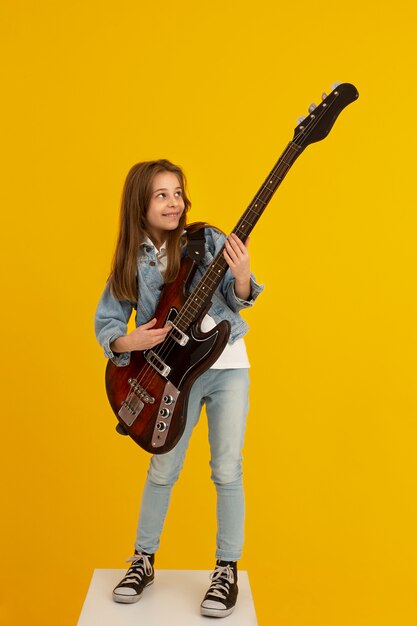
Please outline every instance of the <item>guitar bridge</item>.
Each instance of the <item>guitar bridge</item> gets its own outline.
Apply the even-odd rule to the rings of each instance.
[[[138,398],[134,392],[131,392],[123,402],[121,407],[118,413],[119,416],[127,426],[131,426],[134,422],[143,408],[145,404]]]
[[[147,392],[143,387],[141,387],[136,379],[128,378],[128,382],[132,388],[132,389],[142,400],[148,404],[153,404],[156,400],[151,396]]]
[[[121,407],[118,413],[119,416],[127,426],[131,426],[138,416],[143,408],[145,403],[150,404],[154,404],[155,399],[147,393],[145,389],[139,385],[137,380],[129,378],[128,382],[133,389],[122,403]]]

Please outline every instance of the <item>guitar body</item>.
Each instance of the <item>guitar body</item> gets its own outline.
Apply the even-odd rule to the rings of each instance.
[[[106,389],[110,404],[120,423],[129,435],[136,443],[149,452],[157,454],[165,453],[172,449],[179,440],[185,428],[189,393],[193,382],[216,361],[227,343],[230,333],[230,322],[223,321],[207,333],[203,333],[200,328],[201,321],[207,311],[203,311],[199,318],[191,324],[186,336],[187,341],[179,334],[178,341],[172,340],[158,351],[158,345],[153,350],[135,351],[131,353],[130,363],[124,367],[118,367],[109,360],[106,370]],[[157,320],[155,327],[162,327],[169,323],[173,323],[188,296],[188,288],[196,269],[196,264],[188,257],[183,258],[177,280],[165,286],[154,316]]]

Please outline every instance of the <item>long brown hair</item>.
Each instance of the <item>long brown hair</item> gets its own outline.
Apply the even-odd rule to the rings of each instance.
[[[175,230],[167,232],[166,248],[167,252],[167,268],[164,278],[165,282],[172,282],[178,274],[181,258],[181,239],[186,222],[186,214],[191,207],[191,203],[186,194],[186,179],[182,169],[165,159],[153,161],[142,162],[133,166],[128,173],[123,189],[120,216],[120,229],[112,266],[109,284],[112,295],[119,300],[127,300],[135,303],[137,299],[137,261],[140,245],[148,236],[146,229],[146,214],[151,199],[153,178],[160,172],[172,172],[177,176],[182,192],[185,207],[178,226]]]

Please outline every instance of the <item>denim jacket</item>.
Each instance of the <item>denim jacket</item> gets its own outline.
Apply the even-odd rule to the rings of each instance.
[[[138,302],[133,304],[127,301],[120,301],[113,297],[107,284],[97,307],[95,318],[95,331],[98,342],[103,347],[105,356],[110,359],[118,366],[128,365],[130,358],[130,352],[115,354],[110,348],[110,344],[119,337],[125,335],[127,331],[127,324],[133,309],[136,308],[136,327],[144,324],[153,318],[164,281],[157,267],[157,261],[154,248],[145,243],[141,247],[138,257]],[[239,311],[253,305],[254,301],[264,287],[256,282],[255,278],[251,274],[251,288],[250,301],[242,300],[236,296],[234,288],[234,278],[228,269],[212,297],[212,305],[207,313],[218,323],[223,320],[228,320],[231,324],[231,334],[228,342],[233,343],[247,332],[248,328],[247,322],[240,317]],[[206,227],[205,232],[205,253],[203,261],[198,265],[190,289],[194,288],[225,243],[225,236],[216,229]]]

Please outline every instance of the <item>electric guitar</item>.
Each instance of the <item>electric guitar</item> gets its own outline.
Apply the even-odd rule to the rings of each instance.
[[[189,287],[197,267],[197,261],[189,256],[183,258],[178,276],[174,282],[164,286],[155,314],[157,321],[155,328],[171,325],[171,329],[162,343],[152,349],[132,352],[129,365],[117,368],[109,359],[106,370],[106,390],[111,407],[124,430],[137,444],[147,451],[156,454],[166,453],[174,447],[185,429],[189,392],[194,381],[215,362],[223,350],[229,338],[230,326],[229,321],[223,321],[208,332],[201,332],[201,322],[210,307],[212,296],[228,268],[222,249],[190,294]],[[330,95],[323,94],[322,102],[318,106],[310,104],[308,116],[298,119],[293,137],[238,222],[233,231],[241,240],[245,241],[294,162],[309,144],[320,141],[327,136],[341,111],[359,97],[358,91],[352,84],[344,83],[335,85]]]

